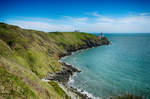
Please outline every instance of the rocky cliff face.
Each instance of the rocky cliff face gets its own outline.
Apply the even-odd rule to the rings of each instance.
[[[73,51],[74,51],[87,48],[94,47],[106,44],[109,44],[109,42],[105,37],[101,40],[99,40],[96,36],[89,34],[85,33],[73,32],[55,32],[47,33],[40,31],[21,29],[20,27],[6,24],[4,23],[0,23],[0,86],[1,84],[0,91],[0,98],[4,98],[25,99],[60,99],[65,98],[70,99],[67,95],[56,83],[52,81],[48,83],[40,80],[50,74],[57,73],[63,76],[60,74],[64,74],[68,75],[65,77],[67,77],[74,72],[77,71],[75,68],[68,66],[58,62],[59,58],[63,56],[68,55]],[[59,80],[57,76],[55,79],[59,81],[62,81],[63,79]],[[62,70],[64,70],[67,72],[62,72]]]
[[[66,49],[67,53],[61,53],[59,56],[60,58],[64,56],[72,54],[70,53],[73,52],[83,49],[85,49],[95,47],[105,45],[109,45],[110,41],[105,37],[104,36],[101,40],[99,39],[89,39],[89,38],[82,40],[84,43],[84,44],[78,46],[70,45],[68,46],[70,47],[66,47]]]

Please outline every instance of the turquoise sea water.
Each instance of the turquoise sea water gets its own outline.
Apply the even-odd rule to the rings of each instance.
[[[142,93],[148,95],[150,95],[150,34],[144,34],[140,33],[142,34],[105,34],[106,37],[111,41],[112,41],[112,44],[107,46],[102,46],[77,52],[70,56],[60,59],[65,62],[73,65],[81,70],[82,72],[73,77],[74,81],[75,82],[69,82],[70,86],[73,86],[82,90],[84,90],[96,97],[106,97],[118,95],[127,93],[138,94]]]

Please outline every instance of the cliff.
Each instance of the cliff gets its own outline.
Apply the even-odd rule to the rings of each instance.
[[[47,77],[47,75],[54,73],[58,73],[64,69],[64,63],[59,63],[58,60],[63,56],[68,55],[73,51],[74,51],[87,48],[94,47],[106,44],[109,44],[109,41],[104,36],[101,41],[96,36],[89,34],[85,33],[73,32],[56,32],[44,33],[46,32],[32,30],[22,29],[20,27],[6,24],[4,23],[0,23],[0,98],[4,98],[25,99],[70,99],[70,97],[59,87],[57,83],[53,81],[48,82],[44,82],[40,79]],[[76,71],[78,70],[70,69]],[[66,71],[69,72],[71,71]]]

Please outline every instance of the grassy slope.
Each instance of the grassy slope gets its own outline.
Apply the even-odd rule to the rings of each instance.
[[[64,99],[68,98],[64,91],[60,89],[56,82],[51,82],[50,83],[42,82],[40,79],[44,77],[50,72],[55,72],[60,70],[61,69],[61,65],[58,61],[58,55],[63,54],[67,53],[67,48],[68,50],[71,45],[75,48],[85,44],[84,40],[90,39],[91,40],[97,40],[99,39],[95,36],[89,34],[81,33],[74,33],[69,32],[61,33],[47,33],[39,31],[29,30],[25,30],[20,28],[16,26],[0,23],[0,78],[0,98],[3,97],[10,99],[13,97],[16,99]]]

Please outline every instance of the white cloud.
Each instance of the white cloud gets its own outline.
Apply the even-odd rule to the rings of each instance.
[[[72,22],[72,24],[79,24],[84,23],[89,20],[88,19],[87,17],[75,17],[65,16],[65,17],[64,21],[65,20],[68,22]]]
[[[150,16],[147,15],[149,14],[141,14],[138,16],[130,16],[119,18],[112,18],[104,16],[99,16],[92,18],[94,17],[74,17],[66,16],[62,18],[64,19],[58,19],[60,20],[55,19],[35,18],[24,18],[19,20],[15,20],[13,19],[7,20],[7,23],[17,25],[23,28],[29,29],[33,29],[45,31],[73,31],[77,29],[81,31],[90,32],[104,32],[109,33],[107,32],[116,33],[138,33],[149,32],[150,34]]]
[[[100,14],[96,12],[93,12],[92,15],[95,16],[100,16]]]
[[[86,13],[87,15],[96,16],[96,17],[101,16],[98,12],[92,12],[90,13]]]
[[[23,28],[28,29],[33,29],[43,31],[49,32],[50,31],[72,31],[73,29],[74,28],[70,25],[57,24],[53,24],[44,22],[37,22],[27,21],[17,20],[11,21],[11,20],[7,22],[10,24],[12,24],[17,25]]]
[[[107,17],[101,17],[97,19],[99,20],[97,21],[108,22],[110,23],[115,22],[115,19]]]
[[[140,16],[145,16],[150,15],[150,13],[148,12],[144,12],[146,13],[140,13]]]

